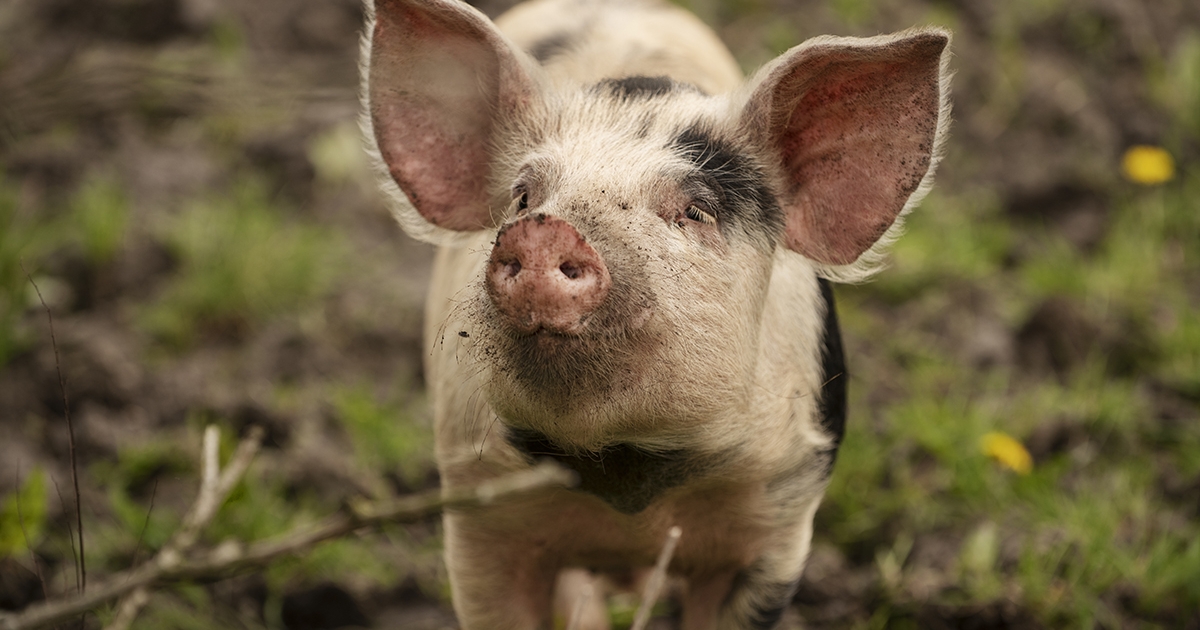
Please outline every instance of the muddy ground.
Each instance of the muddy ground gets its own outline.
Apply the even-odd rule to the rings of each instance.
[[[0,5],[0,172],[12,209],[2,228],[53,314],[55,350],[45,313],[20,268],[0,268],[22,286],[0,299],[14,305],[0,370],[0,496],[9,496],[37,469],[48,477],[44,533],[33,547],[50,593],[70,587],[74,569],[66,536],[73,514],[61,368],[73,421],[93,578],[122,568],[147,551],[103,525],[118,520],[111,486],[118,477],[134,503],[165,515],[182,513],[194,492],[194,462],[201,425],[217,420],[230,434],[260,423],[269,432],[257,474],[270,478],[279,501],[333,509],[347,497],[435,487],[429,455],[413,455],[400,474],[368,461],[341,419],[355,391],[419,425],[429,422],[421,391],[420,311],[432,249],[407,238],[393,225],[356,152],[357,59],[361,11],[358,0],[10,0]],[[938,21],[954,28],[954,125],[937,186],[958,204],[995,204],[1016,234],[1006,264],[1019,268],[1033,247],[1020,233],[1052,234],[1084,253],[1104,242],[1125,187],[1115,169],[1124,150],[1135,144],[1169,145],[1182,171],[1200,159],[1196,136],[1180,135],[1178,118],[1148,80],[1200,26],[1200,5],[1189,1],[1073,0],[1003,4],[981,0],[838,2],[759,0],[725,3],[695,2],[748,69],[811,35],[868,35]],[[380,555],[409,567],[385,580],[284,569],[199,586],[203,595],[169,592],[151,603],[176,612],[202,600],[207,622],[153,613],[144,627],[453,628],[436,556],[435,521],[382,535]],[[1154,357],[1152,320],[1094,313],[1068,297],[1046,300],[1015,324],[994,315],[1005,298],[983,278],[965,280],[935,319],[909,305],[904,296],[867,294],[854,302],[882,319],[931,330],[970,370],[1010,369],[1043,379],[1061,378],[1100,346],[1118,375],[1138,374]],[[316,226],[316,261],[271,260],[269,264],[304,266],[327,280],[303,296],[203,312],[179,326],[161,324],[179,277],[195,271],[177,224],[199,203],[246,187],[255,203],[283,209],[283,223]],[[883,598],[873,549],[843,548],[820,541],[790,620],[813,628],[853,627],[869,623]],[[929,628],[1043,627],[1046,619],[1010,599],[957,605],[933,596],[910,600],[890,624]],[[128,210],[112,246],[99,254],[73,222],[76,208],[106,185]],[[44,596],[32,562],[24,552],[0,560],[0,609],[15,610]],[[1189,384],[1145,381],[1174,423],[1196,423],[1200,394]],[[850,421],[865,421],[897,395],[887,374],[869,370],[854,386],[868,389]],[[1035,457],[1048,457],[1084,439],[1069,422],[1026,440]],[[1184,504],[1200,495],[1200,478],[1183,475],[1166,486]],[[1177,617],[1145,621],[1171,627],[1200,627],[1200,617],[1172,608]],[[850,361],[870,361],[873,339],[849,338]],[[1200,302],[1200,276],[1178,278],[1191,286],[1192,306]],[[479,7],[494,16],[509,3],[486,0]],[[140,469],[127,463],[144,453],[157,453]],[[923,540],[924,553],[938,555],[936,541]]]

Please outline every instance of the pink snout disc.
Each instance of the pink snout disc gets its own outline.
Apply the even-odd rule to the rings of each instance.
[[[582,331],[589,317],[607,296],[611,283],[610,275],[602,258],[569,222],[551,215],[535,214],[525,216],[501,229],[488,264],[486,284],[489,295],[497,308],[519,332],[532,334],[541,330],[565,334],[575,334]]]

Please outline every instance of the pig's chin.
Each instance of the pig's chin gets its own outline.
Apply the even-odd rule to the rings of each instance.
[[[492,350],[491,390],[508,403],[500,405],[511,411],[507,415],[514,419],[538,417],[567,420],[582,413],[590,415],[606,406],[617,392],[636,385],[656,346],[650,312],[647,308],[636,317],[605,318],[601,313],[571,333],[543,327],[529,332],[501,326],[493,330],[495,344],[487,344]]]
[[[566,330],[548,327],[538,327],[532,330],[519,330],[511,327],[503,333],[504,339],[500,345],[507,359],[504,363],[507,371],[529,385],[547,387],[560,383],[590,381],[607,376],[615,372],[629,353],[623,346],[638,337],[642,327],[602,326],[589,322]]]
[[[509,339],[518,357],[514,360],[518,363],[530,362],[539,364],[547,362],[567,361],[585,350],[588,345],[588,338],[581,333],[586,332],[582,329],[565,331],[540,327],[530,332],[516,331]]]

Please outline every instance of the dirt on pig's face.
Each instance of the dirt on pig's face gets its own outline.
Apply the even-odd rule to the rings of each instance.
[[[577,232],[581,247],[596,252],[612,282],[602,300],[561,327],[541,327],[517,319],[484,270],[457,315],[471,327],[464,340],[470,359],[486,372],[486,395],[503,423],[539,432],[566,448],[592,450],[616,442],[677,447],[693,427],[737,415],[746,405],[754,383],[761,311],[783,222],[763,166],[723,115],[727,101],[661,78],[603,82],[569,101],[547,104],[532,123],[543,133],[512,132],[513,147],[495,173],[496,207],[508,207],[508,215],[498,231],[497,248],[510,227],[528,221],[562,220]]]

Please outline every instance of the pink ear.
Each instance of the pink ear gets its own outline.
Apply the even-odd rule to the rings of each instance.
[[[446,0],[376,0],[367,95],[376,142],[392,176],[417,211],[429,222],[450,230],[477,230],[493,224],[487,185],[491,166],[492,136],[501,117],[527,106],[535,94],[533,81],[521,66],[513,50],[487,18],[465,4]]]
[[[932,169],[943,116],[942,97],[945,81],[941,60],[950,36],[938,29],[865,39],[819,38],[794,48],[764,70],[743,115],[743,124],[756,135],[781,168],[785,179],[780,201],[786,215],[785,246],[817,261],[838,266],[853,263],[891,227]]]

